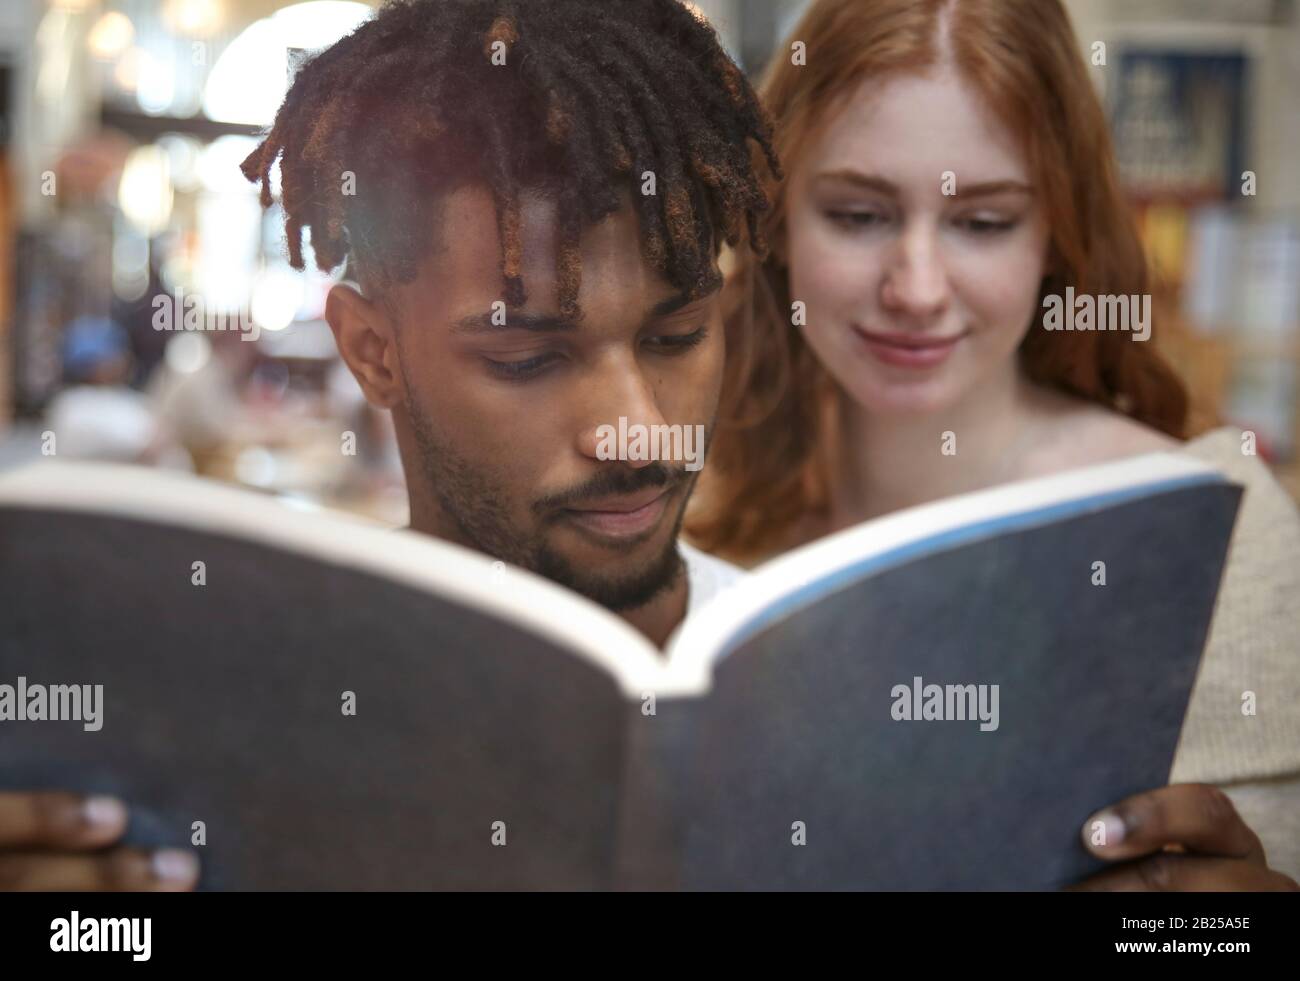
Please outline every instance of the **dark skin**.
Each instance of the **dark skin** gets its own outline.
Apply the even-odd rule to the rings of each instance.
[[[585,232],[581,240],[580,324],[561,323],[556,302],[554,205],[536,195],[523,199],[523,277],[530,294],[521,309],[504,309],[494,204],[485,186],[467,186],[447,196],[439,243],[412,284],[399,288],[388,308],[343,285],[332,290],[325,311],[342,355],[373,405],[391,410],[408,485],[412,528],[542,573],[613,609],[660,646],[686,613],[687,589],[675,551],[676,534],[695,475],[677,461],[604,461],[597,458],[598,428],[603,425],[711,425],[718,401],[725,348],[717,292],[690,302],[640,256],[638,223],[631,204]],[[607,536],[590,528],[574,510],[627,508],[661,488],[665,499],[658,522],[632,536]],[[504,326],[491,324],[494,301],[505,320]]]
[[[453,325],[489,310],[499,291],[499,246],[490,195],[469,188],[448,201],[448,233],[415,282],[399,291],[390,310],[346,286],[334,287],[326,311],[339,348],[372,404],[393,411],[410,494],[412,529],[464,544],[505,529],[504,549],[520,550],[523,541],[563,562],[596,593],[611,585],[615,593],[675,554],[677,524],[691,487],[687,477],[668,478],[669,499],[649,531],[618,540],[594,533],[561,512],[592,503],[586,492],[610,472],[625,482],[653,463],[601,461],[596,456],[596,427],[625,416],[631,424],[711,423],[720,391],[724,351],[716,294],[663,314],[654,313],[675,291],[639,254],[636,220],[630,206],[583,234],[580,303],[587,317],[575,330],[537,332],[515,327],[494,332],[453,331]],[[1074,887],[1085,890],[1297,890],[1295,881],[1268,868],[1261,844],[1222,791],[1209,785],[1181,784],[1139,794],[1087,819],[1080,829],[1085,848],[1115,865]],[[178,868],[176,879],[162,879],[146,851],[114,846],[126,830],[126,807],[100,805],[93,823],[77,794],[0,792],[0,890],[173,890],[194,888],[198,867]],[[543,199],[525,206],[524,276],[531,295],[521,314],[554,315],[553,211]],[[495,497],[494,506],[479,514],[450,514],[457,505],[477,506],[438,494],[425,446],[431,437],[439,450],[493,477],[466,489]],[[659,644],[685,616],[687,581],[670,563],[660,589],[645,603],[618,612]],[[505,381],[484,361],[523,361],[539,358],[548,365],[524,382]],[[696,345],[668,352],[663,339],[689,335],[704,323],[709,329]],[[1094,844],[1096,822],[1107,814],[1107,841],[1105,848]],[[525,548],[513,558],[536,558]]]

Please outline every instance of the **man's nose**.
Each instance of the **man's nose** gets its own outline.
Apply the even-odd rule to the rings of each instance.
[[[588,405],[584,408],[584,423],[578,434],[577,447],[582,455],[594,460],[608,460],[611,447],[619,454],[614,459],[625,458],[628,454],[622,452],[620,436],[635,432],[634,426],[648,427],[665,425],[666,421],[660,410],[655,390],[633,352],[612,353],[602,358],[600,368],[582,382],[586,389]],[[650,464],[651,459],[625,459],[626,464],[634,469]]]

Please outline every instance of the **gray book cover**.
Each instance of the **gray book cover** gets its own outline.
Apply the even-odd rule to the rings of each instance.
[[[1047,889],[1073,882],[1097,867],[1078,842],[1080,824],[1096,808],[1166,782],[1209,623],[1240,490],[1211,472],[1107,471],[1106,491],[1070,480],[862,530],[757,574],[688,622],[669,652],[656,652],[613,617],[551,584],[412,533],[348,527],[234,490],[211,491],[197,481],[55,465],[35,476],[0,475],[0,787],[109,791],[132,805],[131,842],[189,847],[202,828],[203,889]],[[102,686],[97,723],[53,718],[56,686]],[[9,719],[22,682],[26,712],[46,693],[45,719]]]

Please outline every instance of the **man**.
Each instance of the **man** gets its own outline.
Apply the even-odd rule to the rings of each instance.
[[[679,460],[600,462],[598,431],[602,426],[711,426],[725,347],[716,296],[722,280],[716,262],[723,236],[734,245],[768,205],[746,141],[754,141],[775,168],[766,121],[746,81],[705,25],[678,3],[639,2],[500,5],[428,3],[397,4],[303,69],[265,142],[243,164],[269,204],[269,169],[280,152],[291,262],[303,266],[300,235],[309,228],[318,266],[329,271],[349,256],[362,289],[339,286],[329,296],[326,314],[342,355],[372,403],[392,411],[408,484],[413,529],[458,542],[542,574],[608,607],[661,644],[710,581],[724,580],[728,567],[675,544],[696,472]],[[696,575],[682,576],[682,551]]]
[[[680,460],[601,461],[601,427],[710,427],[717,402],[725,347],[714,286],[693,294],[679,290],[644,264],[630,194],[620,209],[582,234],[577,255],[582,266],[581,317],[564,316],[554,304],[557,210],[553,200],[525,194],[520,202],[520,269],[531,290],[519,307],[502,304],[497,217],[491,191],[472,184],[450,192],[443,204],[442,245],[413,284],[387,292],[388,303],[343,285],[331,291],[326,312],[341,353],[372,404],[391,410],[409,488],[411,528],[468,546],[553,579],[620,614],[661,645],[699,595],[684,576],[676,537],[696,474]],[[683,548],[700,575],[731,567]]]
[[[270,205],[269,170],[279,154],[291,262],[303,267],[302,232],[309,229],[318,266],[329,270],[348,260],[361,287],[336,286],[325,311],[342,355],[371,403],[392,410],[409,489],[412,528],[467,545],[538,572],[603,604],[662,644],[705,586],[734,574],[677,544],[678,528],[696,473],[679,460],[605,460],[599,433],[604,425],[711,426],[719,395],[725,351],[717,300],[720,239],[761,249],[757,220],[767,204],[752,142],[778,177],[764,117],[742,75],[721,50],[712,31],[674,0],[547,0],[543,2],[413,0],[385,7],[377,18],[303,67],[264,143],[243,163]],[[126,822],[121,803],[62,794],[0,794],[0,881],[22,888],[191,888],[196,870],[187,855],[112,848]],[[1202,884],[1259,888],[1276,883],[1252,834],[1219,791],[1206,787],[1174,787],[1131,798],[1103,816],[1114,860],[1157,853],[1171,841],[1227,858],[1185,860],[1173,870],[1159,857],[1110,870],[1093,885]]]

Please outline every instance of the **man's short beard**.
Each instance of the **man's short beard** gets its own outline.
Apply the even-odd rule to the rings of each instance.
[[[640,608],[677,584],[685,568],[676,544],[685,509],[681,507],[662,552],[645,566],[622,575],[595,574],[582,571],[546,544],[542,524],[534,535],[522,534],[511,526],[509,511],[498,492],[506,477],[489,466],[470,464],[437,435],[427,418],[407,396],[406,408],[419,457],[420,478],[437,500],[444,517],[455,524],[461,542],[484,553],[548,578],[615,612]],[[661,484],[688,497],[695,474],[684,476],[659,463],[650,463],[640,471],[623,471],[621,476],[606,471],[600,493],[631,491]]]
[[[682,520],[680,514],[671,535],[660,555],[647,566],[624,577],[584,574],[556,552],[542,544],[534,554],[534,564],[523,566],[530,570],[579,593],[614,612],[637,609],[644,606],[676,584],[683,572],[683,561],[676,547],[677,535]]]

